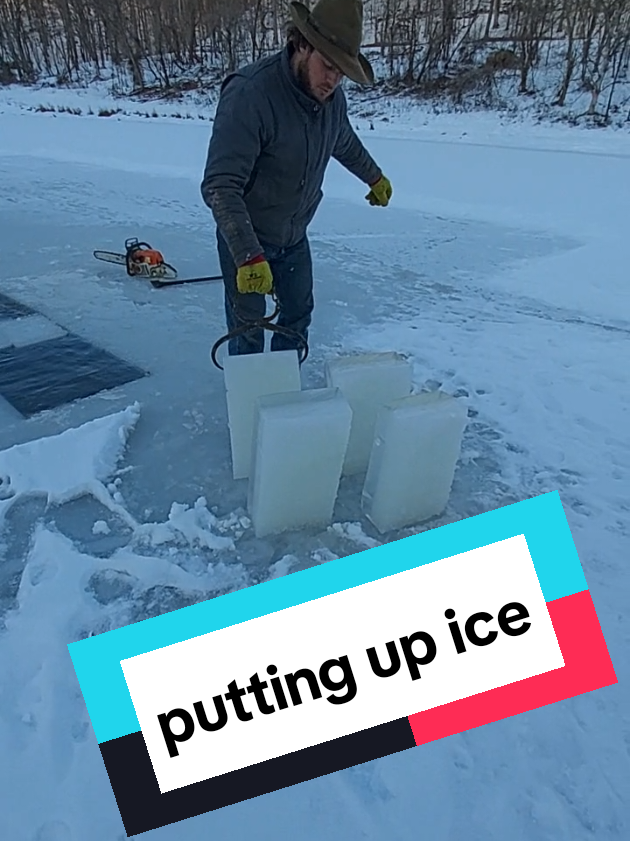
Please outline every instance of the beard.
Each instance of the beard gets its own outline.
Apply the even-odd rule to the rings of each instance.
[[[314,89],[310,81],[308,71],[308,56],[303,56],[296,65],[296,74],[298,82],[304,91],[313,99],[319,102],[323,102],[331,97],[333,90],[326,94],[323,93]]]
[[[310,82],[307,65],[308,57],[302,57],[296,67],[296,71],[297,79],[300,85],[307,94],[313,98],[317,99]]]

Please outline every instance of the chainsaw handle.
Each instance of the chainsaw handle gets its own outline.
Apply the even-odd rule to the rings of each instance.
[[[156,250],[146,242],[140,242],[137,238],[134,238],[126,240],[125,245],[127,251],[146,250],[152,251]]]

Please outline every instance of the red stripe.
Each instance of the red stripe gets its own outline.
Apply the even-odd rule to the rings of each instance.
[[[588,692],[618,682],[589,591],[585,591],[546,603],[566,666],[562,668],[520,681],[409,716],[409,720],[417,746],[423,744]]]

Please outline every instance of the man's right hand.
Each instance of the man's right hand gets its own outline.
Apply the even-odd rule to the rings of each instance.
[[[237,288],[240,293],[253,293],[268,294],[272,291],[273,283],[273,279],[269,263],[265,259],[261,254],[260,256],[239,267],[237,274]]]

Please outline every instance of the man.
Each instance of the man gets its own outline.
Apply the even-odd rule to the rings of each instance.
[[[291,2],[292,26],[285,49],[274,55],[260,60],[227,76],[222,87],[200,191],[216,222],[218,251],[225,289],[225,307],[228,330],[266,315],[266,293],[275,292],[280,310],[277,323],[307,339],[314,303],[311,253],[306,232],[321,200],[324,174],[331,156],[371,188],[366,198],[372,205],[387,206],[392,194],[392,187],[359,139],[348,121],[345,96],[339,85],[344,75],[361,84],[372,84],[375,76],[367,60],[359,53],[362,37],[363,14],[361,0],[320,0],[311,12],[299,2]],[[262,329],[229,340],[229,355],[263,352],[265,335]],[[271,350],[295,349],[299,344],[286,334],[273,333]]]

